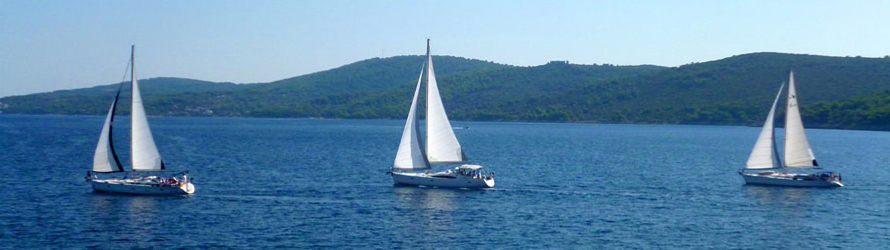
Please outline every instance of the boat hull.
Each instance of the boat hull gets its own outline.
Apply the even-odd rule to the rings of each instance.
[[[416,173],[394,172],[392,175],[393,180],[396,184],[418,186],[430,186],[456,188],[489,188],[493,187],[495,183],[493,178],[473,178],[472,176],[458,175],[460,174],[445,175],[453,178],[441,177],[444,175],[438,174]]]
[[[115,193],[154,195],[182,195],[194,193],[195,189],[194,185],[191,182],[174,185],[160,185],[138,184],[117,180],[91,180],[90,183],[95,191]]]
[[[815,178],[802,178],[802,175],[784,174],[775,174],[767,175],[749,174],[741,173],[742,176],[746,183],[750,185],[761,185],[780,186],[803,187],[823,187],[827,188],[834,187],[843,187],[843,184],[839,180]]]

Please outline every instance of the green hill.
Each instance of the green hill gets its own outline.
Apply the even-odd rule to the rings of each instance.
[[[660,71],[667,68],[656,66],[576,65],[562,62],[552,62],[544,65],[531,67],[511,67],[482,71],[466,72],[442,77],[437,72],[437,78],[444,104],[452,119],[469,120],[558,121],[573,121],[554,117],[540,117],[525,115],[524,112],[538,108],[530,103],[524,103],[523,100],[562,93],[579,87],[593,80],[644,75]],[[348,94],[321,97],[299,106],[301,112],[309,112],[304,116],[325,117],[363,118],[404,118],[416,83],[416,74],[413,80],[393,89],[347,93]]]
[[[754,53],[708,62],[691,64],[673,68],[649,66],[576,65],[559,62],[533,67],[514,67],[456,75],[439,79],[445,104],[452,119],[473,120],[634,123],[760,125],[779,86],[788,79],[788,70],[794,69],[803,114],[808,126],[823,127],[870,128],[883,126],[865,121],[858,125],[845,124],[843,120],[823,121],[813,116],[821,114],[807,109],[819,103],[844,100],[890,89],[890,58],[835,57],[770,53]],[[369,91],[322,97],[300,106],[306,116],[360,118],[402,118],[408,104],[413,84],[389,91]]]
[[[139,81],[147,109],[148,115],[244,116],[264,117],[301,117],[294,109],[298,103],[321,96],[325,96],[348,92],[354,93],[366,90],[384,89],[408,83],[415,79],[424,60],[424,56],[397,56],[383,59],[377,58],[361,61],[334,69],[267,83],[249,84],[217,83],[197,80],[177,78],[160,78],[144,79]],[[109,84],[95,87],[0,98],[0,112],[5,113],[36,114],[105,114],[119,84]],[[441,76],[457,73],[513,67],[495,63],[449,56],[434,56],[437,73]],[[129,98],[129,85],[124,84],[122,98]],[[123,104],[120,108],[120,114],[129,114],[129,107]]]
[[[0,98],[0,113],[39,114],[90,114],[97,115],[106,113],[115,93],[119,87],[119,83],[72,90],[62,90],[51,92],[19,96],[12,96]],[[243,86],[232,83],[219,83],[181,78],[162,77],[158,78],[144,79],[139,81],[143,95],[148,100],[156,100],[158,96],[164,96],[174,94],[186,94],[203,93],[217,91],[234,91],[239,89]],[[128,83],[122,86],[122,98],[130,98],[130,87]],[[129,114],[129,105],[121,105],[119,110],[124,114]],[[157,115],[158,109],[146,107],[151,115]]]
[[[835,101],[818,103],[809,107],[804,110],[808,115],[805,122],[811,123],[818,127],[831,128],[854,129],[885,130],[890,130],[890,91],[884,91],[868,95]]]
[[[362,61],[329,70],[268,83],[238,85],[226,83],[215,88],[193,82],[179,82],[182,88],[196,91],[180,91],[169,88],[172,78],[161,78],[140,80],[147,111],[151,115],[247,116],[252,117],[313,117],[336,118],[398,118],[403,117],[424,60],[424,56],[398,56],[384,59],[377,58]],[[539,91],[559,91],[558,85],[571,86],[578,85],[596,78],[633,75],[664,69],[656,66],[626,67],[578,65],[525,67],[518,67],[477,60],[448,56],[434,56],[434,65],[446,101],[454,88],[458,93],[472,93],[466,96],[474,98],[488,96],[497,91],[499,98],[485,98],[490,103],[516,98],[511,93],[527,95],[533,95]],[[9,105],[1,111],[9,113],[64,114],[103,114],[118,85],[105,85],[91,88],[0,98],[0,102]],[[122,106],[120,114],[128,114],[128,108]],[[129,94],[126,90],[122,98],[128,98]],[[214,83],[200,82],[212,86]]]
[[[885,114],[890,87],[890,58],[835,57],[776,53],[753,53],[712,61],[669,68],[657,66],[580,65],[557,61],[534,67],[519,67],[451,56],[434,56],[434,63],[444,103],[452,120],[467,120],[698,124],[760,125],[780,84],[787,79],[788,70],[794,70],[804,119],[808,127],[890,129]],[[147,112],[151,115],[281,117],[366,118],[403,119],[425,57],[421,56],[398,56],[365,60],[329,70],[268,83],[246,84],[217,83],[175,78],[160,78],[141,80]],[[57,114],[104,114],[117,85],[106,85],[91,88],[0,98],[0,111],[7,113]],[[121,114],[127,114],[127,105],[123,105]]]
[[[228,116],[273,117],[314,117],[337,118],[382,118],[384,117],[369,114],[363,115],[349,114],[323,108],[330,105],[348,102],[340,99],[347,97],[356,98],[358,93],[371,93],[394,89],[411,84],[416,81],[425,60],[425,56],[395,56],[397,57],[368,59],[333,69],[263,84],[256,84],[246,89],[223,96],[217,94],[212,96],[216,101],[212,103],[201,103]],[[454,74],[478,72],[513,67],[506,65],[478,60],[449,56],[433,56],[434,66],[438,77],[446,78]],[[189,96],[178,96],[176,101],[185,101]],[[221,100],[229,100],[233,103],[222,103]]]
[[[805,110],[810,106],[820,102],[835,101],[865,95],[890,89],[890,58],[868,58],[834,57],[769,53],[756,53],[731,57],[716,61],[686,65],[641,76],[595,80],[574,89],[547,96],[539,96],[527,99],[522,106],[532,106],[543,110],[539,112],[564,112],[565,120],[621,123],[741,124],[750,125],[762,123],[771,102],[781,83],[787,81],[789,69],[794,69],[800,103],[807,121],[813,115]],[[514,110],[510,113],[516,114],[522,110]]]

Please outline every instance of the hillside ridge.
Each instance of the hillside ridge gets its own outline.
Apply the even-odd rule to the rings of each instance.
[[[450,118],[458,120],[695,124],[753,125],[761,123],[772,98],[781,83],[787,80],[789,70],[794,69],[805,122],[814,127],[883,129],[881,118],[860,119],[848,122],[841,117],[853,118],[887,109],[887,104],[877,101],[890,93],[890,58],[841,57],[769,52],[759,52],[733,56],[713,61],[692,63],[674,67],[647,65],[628,66],[572,64],[564,61],[553,61],[537,66],[514,66],[481,60],[450,56],[434,56],[433,60],[443,99]],[[386,58],[371,58],[332,69],[266,83],[243,84],[217,83],[181,78],[156,78],[140,80],[149,115],[197,116],[292,117],[403,119],[424,56],[395,56]],[[117,86],[113,84],[79,89],[0,98],[0,113],[103,115]],[[121,114],[128,114],[128,108],[121,106]],[[846,115],[856,109],[858,116]],[[830,113],[832,118],[816,117]],[[858,103],[865,107],[848,107]]]

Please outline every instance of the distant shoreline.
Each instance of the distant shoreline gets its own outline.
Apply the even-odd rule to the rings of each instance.
[[[518,123],[541,124],[585,124],[608,125],[656,125],[679,126],[710,126],[733,127],[745,127],[760,128],[761,124],[731,124],[725,123],[721,124],[715,123],[711,124],[705,123],[656,123],[638,122],[618,123],[587,121],[533,121],[529,120],[525,121],[521,120],[451,120],[454,126],[466,126],[460,123],[468,122],[475,123]],[[155,116],[149,115],[150,118],[208,118],[213,119],[217,118],[222,119],[279,119],[283,120],[287,119],[300,120],[346,120],[359,121],[363,120],[374,121],[399,121],[403,122],[403,118],[396,119],[376,118],[372,119],[342,118],[306,117],[259,117],[237,116]],[[890,126],[874,128],[844,128],[833,126],[826,126],[819,124],[811,125],[807,124],[806,129],[839,130],[885,132],[890,131]],[[9,116],[47,116],[70,117],[75,116],[94,117],[100,120],[105,115],[61,114],[16,114],[0,113],[0,117]],[[776,123],[776,129],[783,128],[782,124]],[[130,117],[127,115],[116,115],[116,117]]]

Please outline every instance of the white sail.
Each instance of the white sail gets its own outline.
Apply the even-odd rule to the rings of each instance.
[[[110,107],[107,115],[94,153],[93,166],[93,172],[119,172],[124,170],[118,160],[113,148],[111,131],[112,133],[112,123],[120,91],[119,89],[118,92]]]
[[[448,119],[437,87],[428,40],[427,53],[427,119],[426,123],[427,131],[427,156],[430,163],[457,163],[467,161],[463,153]]]
[[[132,169],[138,171],[152,171],[165,169],[152,136],[148,123],[135,73],[135,62],[133,61],[135,46],[133,46],[133,51],[131,55],[131,61],[132,65],[131,69],[132,106],[131,113],[131,149]]]
[[[806,136],[801,118],[796,95],[795,85],[793,71],[789,76],[789,85],[787,101],[787,106],[785,128],[784,157],[784,165],[787,167],[810,167],[817,166],[815,159]]]
[[[774,138],[774,116],[777,104],[781,95],[784,85],[784,83],[780,88],[771,107],[760,134],[752,150],[745,167],[747,169],[763,169],[780,168],[777,151]]]
[[[423,76],[423,67],[422,67],[410,108],[394,164],[394,168],[402,170],[423,170],[430,169],[430,165],[426,158],[420,137],[419,124],[417,120],[416,110],[421,88],[421,80]]]

